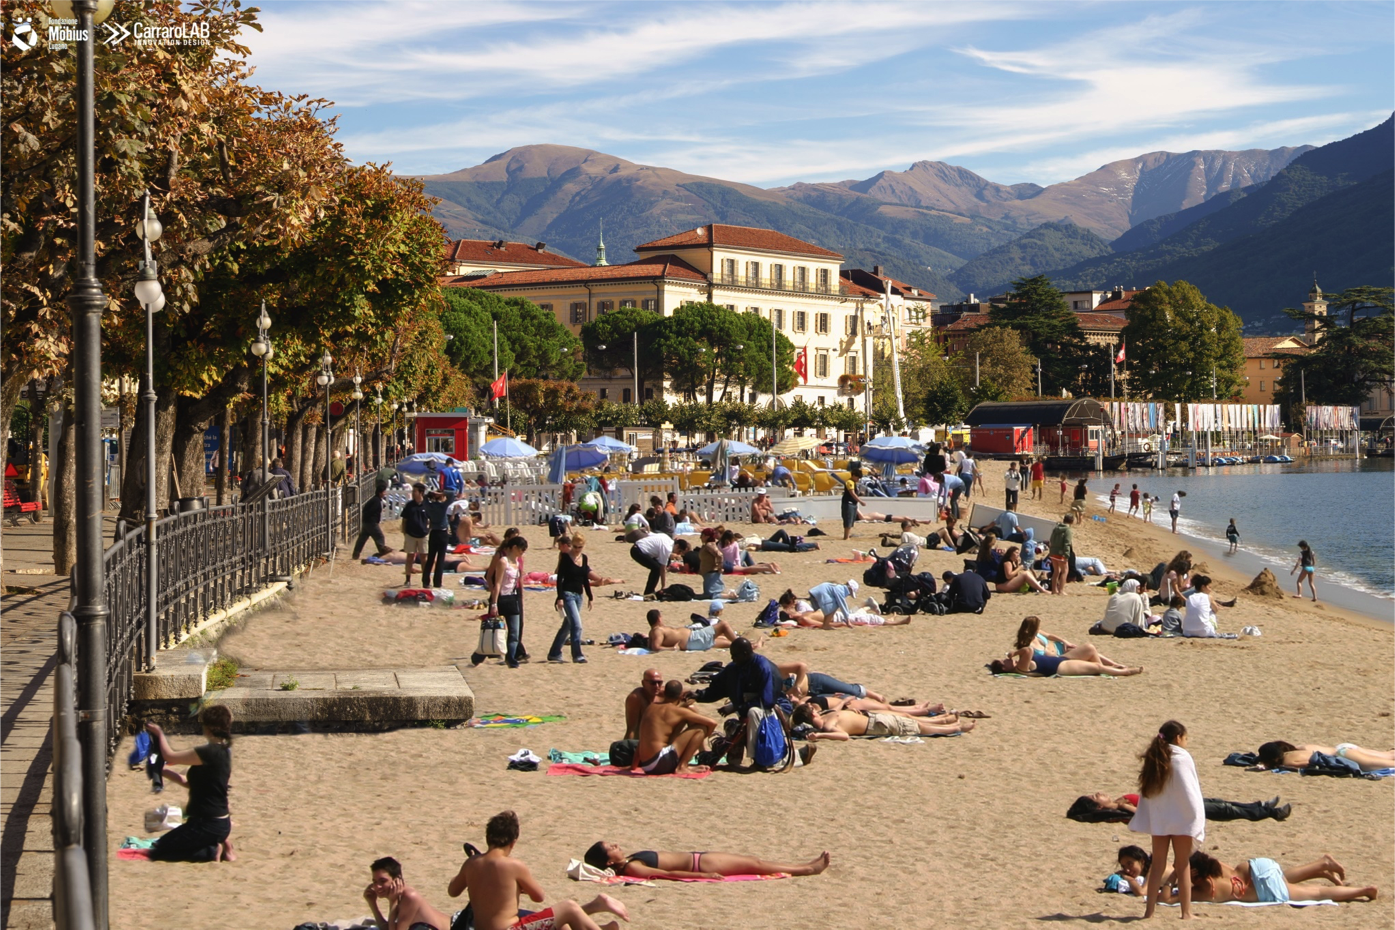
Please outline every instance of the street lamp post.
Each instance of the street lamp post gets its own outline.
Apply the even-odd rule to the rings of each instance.
[[[156,467],[156,394],[153,384],[153,314],[164,308],[165,300],[158,278],[158,268],[151,254],[150,244],[161,236],[162,226],[151,210],[148,190],[142,198],[142,212],[136,230],[143,242],[144,257],[134,291],[145,312],[146,334],[146,366],[144,390],[142,394],[146,415],[146,539],[147,579],[146,632],[147,670],[154,670],[159,644],[158,615],[158,581]]]
[[[83,816],[82,839],[91,875],[93,920],[96,930],[108,927],[106,764],[108,735],[106,658],[109,611],[104,589],[103,539],[101,401],[101,314],[107,302],[95,273],[95,118],[94,73],[95,28],[113,7],[111,0],[71,0],[70,8],[59,15],[76,15],[79,35],[86,37],[76,43],[76,131],[75,135],[77,238],[73,285],[67,300],[73,322],[72,372],[75,392],[76,474],[76,561],[73,614],[78,632],[77,731],[82,750]]]
[[[252,354],[261,360],[262,378],[261,457],[264,480],[269,480],[271,455],[268,402],[268,371],[267,364],[274,354],[274,350],[269,338],[269,330],[271,323],[263,301],[257,322],[258,334],[251,347]]]
[[[381,390],[381,385],[376,385],[375,390],[376,426],[373,447],[373,466],[376,471],[381,469],[382,465],[381,461],[382,427],[382,407],[384,400]]]
[[[332,476],[331,465],[332,454],[331,391],[333,380],[332,357],[327,350],[321,358],[321,369],[315,380],[325,389],[325,422],[324,426],[326,454],[325,488],[326,496],[327,540],[327,552],[332,556],[334,552]]]
[[[364,397],[361,387],[362,379],[356,367],[353,379],[354,388],[351,397],[355,403],[355,433],[354,440],[355,481],[360,480],[363,467],[362,431],[361,424],[361,402]]]
[[[397,438],[397,412],[399,408],[399,403],[395,400],[389,404],[390,417],[389,422],[392,442],[390,448],[394,448],[394,454],[400,455],[400,449],[396,448]]]

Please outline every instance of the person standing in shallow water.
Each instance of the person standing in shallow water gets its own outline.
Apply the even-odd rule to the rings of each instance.
[[[1231,518],[1226,529],[1226,537],[1229,544],[1229,553],[1233,554],[1237,551],[1240,538],[1238,528],[1233,517]]]
[[[1298,575],[1295,598],[1302,599],[1303,580],[1307,579],[1313,602],[1317,602],[1315,586],[1315,555],[1305,540],[1298,543],[1300,554],[1291,571],[1291,575],[1301,570],[1301,574]]]

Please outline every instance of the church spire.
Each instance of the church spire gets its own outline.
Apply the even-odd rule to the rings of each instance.
[[[603,238],[603,219],[600,223],[598,238],[598,243],[594,265],[598,267],[609,265],[606,256],[606,249]]]

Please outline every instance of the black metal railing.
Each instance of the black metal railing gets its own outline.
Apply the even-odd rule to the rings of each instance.
[[[156,524],[157,648],[174,646],[212,615],[331,554],[333,537],[347,541],[347,533],[358,531],[362,501],[373,493],[375,474],[368,473],[355,484],[274,500],[173,514]],[[82,840],[84,820],[82,750],[77,738],[75,682],[84,657],[77,655],[77,632],[74,617],[65,611],[59,619],[58,667],[55,675],[53,836],[55,854],[53,904],[55,925],[61,930],[86,930],[95,926],[94,900],[95,882],[105,887],[105,876],[91,873]],[[136,673],[150,666],[148,626],[148,550],[144,525],[124,532],[103,554],[103,579],[108,610],[106,669],[107,692],[105,753],[108,764],[124,731]]]

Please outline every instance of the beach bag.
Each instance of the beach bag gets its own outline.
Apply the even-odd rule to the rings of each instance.
[[[638,745],[638,740],[632,739],[615,740],[610,744],[608,756],[610,765],[625,768],[632,766]]]
[[[779,604],[776,600],[770,599],[766,607],[761,610],[754,624],[756,628],[771,627],[776,625],[780,618]]]
[[[736,590],[736,602],[741,603],[749,603],[756,602],[760,596],[760,590],[757,584],[750,580],[743,580]]]
[[[152,810],[146,811],[144,816],[146,832],[161,832],[170,830],[182,825],[182,809],[178,806],[162,804]]]
[[[657,600],[668,602],[679,602],[696,600],[696,594],[690,586],[680,583],[668,585],[664,590],[656,595]]]
[[[505,656],[507,649],[507,634],[503,619],[498,617],[481,619],[478,643],[475,653],[480,656],[491,657]]]
[[[752,747],[752,757],[754,764],[764,767],[772,767],[783,763],[787,747],[785,732],[778,716],[772,711],[764,714],[756,731]]]
[[[630,635],[625,645],[625,648],[632,649],[647,649],[650,643],[650,638],[648,634],[644,633],[635,633]]]

